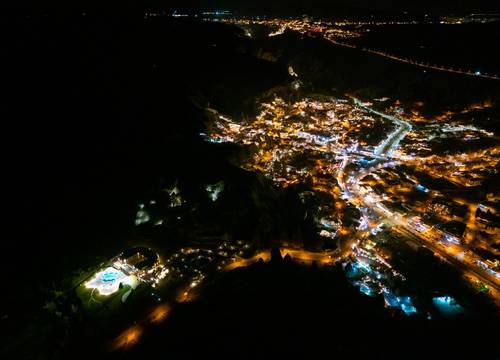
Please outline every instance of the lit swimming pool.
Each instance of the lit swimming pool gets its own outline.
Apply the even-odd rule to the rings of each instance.
[[[121,272],[118,271],[113,268],[114,269],[110,271],[106,271],[102,276],[102,281],[106,282],[115,281],[116,281],[117,278],[119,278]]]
[[[115,293],[119,288],[121,283],[125,283],[125,284],[129,282],[129,277],[123,272],[112,267],[109,267],[104,270],[98,273],[89,281],[85,284],[86,288],[95,289],[102,295],[109,295]]]

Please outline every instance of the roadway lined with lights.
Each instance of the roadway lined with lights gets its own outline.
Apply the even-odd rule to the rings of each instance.
[[[468,71],[444,67],[445,66],[432,65],[422,62],[401,57],[387,53],[377,50],[368,49],[364,48],[358,46],[340,42],[328,37],[324,38],[333,44],[340,46],[358,50],[378,56],[403,63],[409,64],[415,66],[422,68],[436,71],[445,72],[463,75],[471,76],[477,78],[481,78],[495,80],[500,80],[500,76],[491,74],[483,74],[480,72]]]

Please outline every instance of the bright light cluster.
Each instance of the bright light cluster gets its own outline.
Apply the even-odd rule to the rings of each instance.
[[[169,273],[169,269],[163,265],[158,255],[154,264],[145,268],[139,269],[133,265],[133,262],[128,264],[127,260],[120,257],[116,257],[107,268],[99,272],[89,281],[85,283],[85,287],[89,289],[96,289],[100,295],[106,296],[115,293],[119,290],[121,284],[130,286],[134,289],[142,282],[150,284],[154,288]],[[142,256],[139,252],[136,256]]]
[[[89,282],[85,283],[85,287],[89,289],[96,289],[100,295],[108,296],[118,291],[120,284],[129,285],[135,287],[137,280],[134,275],[127,275],[123,272],[113,267],[109,267],[97,273]]]
[[[337,174],[346,152],[352,152],[361,155],[370,155],[378,139],[371,129],[386,126],[392,129],[392,125],[380,118],[379,114],[371,115],[369,111],[345,99],[337,99],[329,98],[321,99],[305,98],[300,101],[289,103],[276,96],[272,101],[261,103],[261,111],[255,120],[243,123],[234,122],[226,116],[217,114],[207,137],[208,141],[215,143],[232,142],[248,145],[256,145],[257,150],[249,162],[243,165],[247,169],[261,172],[283,186],[301,182],[309,176],[328,187],[335,185]]]

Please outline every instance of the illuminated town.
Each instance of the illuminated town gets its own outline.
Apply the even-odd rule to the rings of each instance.
[[[309,183],[314,193],[328,194],[335,207],[327,203],[320,205],[325,210],[325,217],[316,219],[320,235],[333,238],[350,231],[343,226],[340,213],[349,204],[356,206],[361,215],[357,229],[352,233],[350,257],[368,273],[359,283],[364,293],[383,293],[387,304],[391,306],[392,294],[380,279],[390,276],[403,276],[392,271],[390,265],[379,252],[377,244],[385,232],[406,239],[418,246],[425,246],[454,265],[463,268],[465,277],[480,287],[491,288],[491,294],[499,302],[498,287],[500,283],[499,262],[482,258],[474,250],[483,248],[497,254],[499,229],[488,226],[487,213],[497,213],[498,200],[491,194],[480,203],[455,195],[450,199],[449,193],[458,193],[452,186],[463,188],[480,185],[487,174],[495,174],[500,158],[498,145],[482,150],[465,154],[424,156],[431,151],[431,142],[435,137],[445,139],[449,137],[466,142],[472,138],[494,138],[493,134],[475,127],[449,124],[441,126],[430,121],[416,130],[410,121],[402,120],[407,116],[395,107],[394,114],[382,114],[357,99],[306,99],[289,104],[279,98],[261,104],[262,111],[255,120],[244,123],[233,121],[222,115],[216,115],[207,139],[211,142],[232,142],[255,146],[255,150],[243,167],[249,170],[261,172],[283,187],[299,183]],[[442,225],[453,221],[464,224],[465,228],[457,231],[449,230]],[[451,183],[448,189],[437,182],[423,183],[433,178],[446,179]],[[373,272],[366,259],[386,269]],[[386,130],[377,134],[373,128]],[[423,156],[415,155],[418,150]],[[474,235],[481,232],[481,237]]]

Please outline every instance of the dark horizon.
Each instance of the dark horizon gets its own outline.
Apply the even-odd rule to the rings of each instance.
[[[300,16],[306,14],[316,16],[339,16],[396,15],[408,14],[413,15],[440,15],[480,13],[500,14],[500,3],[487,0],[472,1],[468,0],[457,1],[447,0],[438,2],[429,0],[425,0],[417,2],[411,1],[381,0],[377,1],[373,0],[362,1],[358,0],[312,0],[307,2],[297,1],[279,0],[271,2],[260,0],[250,2],[223,0],[191,0],[185,1],[175,0],[171,1],[153,0],[133,0],[117,1],[80,0],[71,2],[60,0],[47,0],[43,1],[29,0],[6,2],[2,4],[2,9],[23,12],[42,12],[102,11],[120,13],[125,10],[160,9],[167,11],[177,10],[190,12],[214,10],[228,10],[238,15]]]

